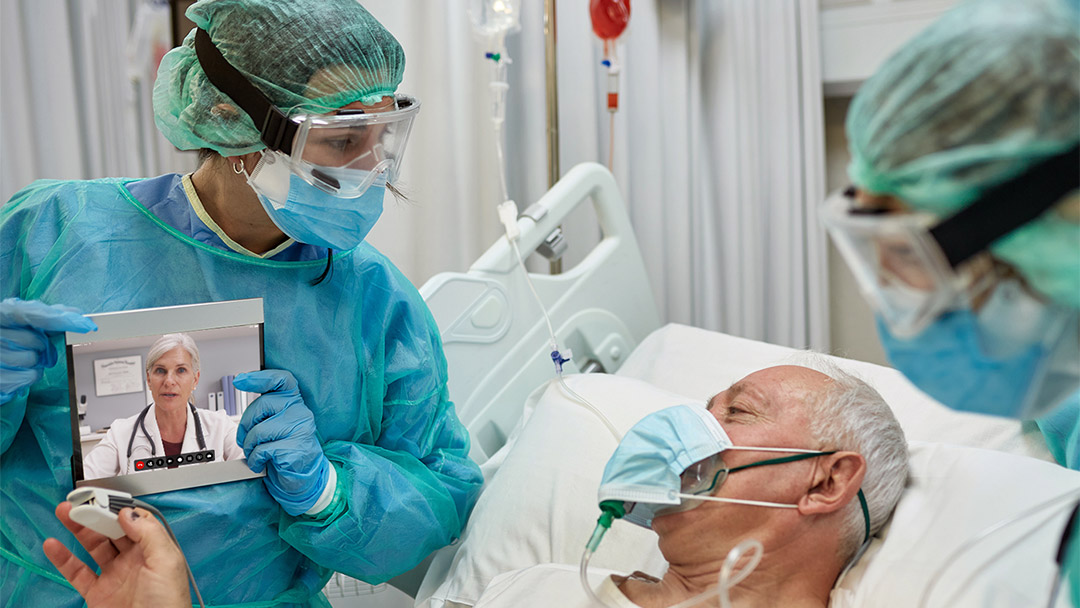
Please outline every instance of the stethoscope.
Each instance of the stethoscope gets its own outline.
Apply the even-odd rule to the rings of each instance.
[[[140,427],[149,441],[151,448],[151,456],[156,456],[156,447],[145,426],[145,419],[152,403],[142,410],[137,419],[132,431],[127,450],[127,458],[130,459],[133,452],[133,446],[137,433]],[[194,424],[197,442],[199,451],[204,451],[206,447],[200,419],[194,404],[188,403],[194,418]]]

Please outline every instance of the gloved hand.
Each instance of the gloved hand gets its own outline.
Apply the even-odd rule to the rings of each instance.
[[[75,308],[59,305],[47,305],[39,301],[27,301],[9,297],[0,303],[0,404],[10,401],[42,377],[44,369],[56,364],[58,355],[47,334],[68,331],[82,333],[98,330],[96,324]]]
[[[289,514],[295,516],[306,512],[317,502],[328,483],[331,466],[317,437],[314,416],[301,397],[296,380],[290,372],[281,370],[263,370],[238,375],[234,378],[233,385],[241,391],[263,393],[245,409],[237,431],[237,440],[246,455],[249,468],[255,472],[267,471],[265,482],[270,493]]]

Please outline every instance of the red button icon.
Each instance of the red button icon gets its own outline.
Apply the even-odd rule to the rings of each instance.
[[[136,469],[139,470],[143,469],[145,465],[145,463],[143,462],[137,462],[136,465]]]

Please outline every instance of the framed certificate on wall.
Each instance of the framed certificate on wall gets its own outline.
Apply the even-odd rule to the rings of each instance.
[[[129,356],[100,359],[94,360],[95,393],[97,397],[102,397],[143,391],[143,380],[142,359],[141,355]]]

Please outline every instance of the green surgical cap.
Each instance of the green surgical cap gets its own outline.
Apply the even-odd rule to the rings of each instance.
[[[1051,0],[967,0],[943,16],[889,58],[859,90],[850,107],[846,125],[852,159],[848,172],[856,186],[874,193],[894,195],[912,207],[946,217],[976,200],[985,190],[1018,175],[1040,161],[1074,147],[1080,139],[1080,15],[1077,1]],[[1060,303],[1080,309],[1080,224],[1051,211],[997,241],[991,248],[994,255],[1016,267],[1037,291]]]
[[[277,107],[290,116],[299,113],[325,113],[357,101],[369,104],[394,93],[401,80],[406,59],[398,41],[355,0],[199,0],[185,12],[197,27],[206,30],[221,54]],[[167,139],[181,150],[208,148],[228,157],[264,149],[256,123],[228,97],[211,84],[196,58],[193,29],[181,46],[166,53],[160,64],[153,94],[155,122]]]

